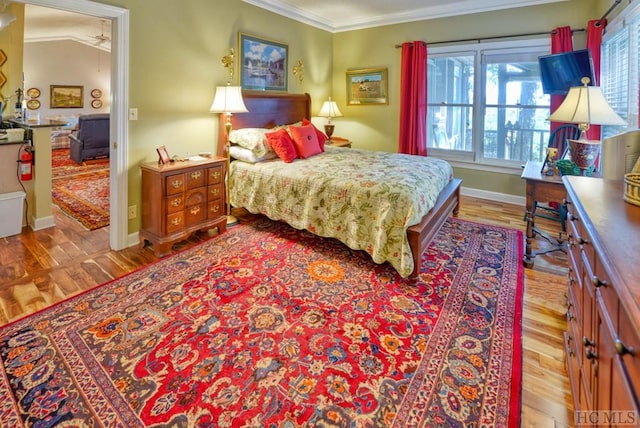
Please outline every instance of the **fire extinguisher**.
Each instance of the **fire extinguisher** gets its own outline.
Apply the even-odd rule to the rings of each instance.
[[[32,167],[33,163],[33,155],[32,151],[31,146],[23,146],[20,153],[19,161],[20,165],[19,171],[20,181],[27,181],[32,180],[33,176],[33,171]]]

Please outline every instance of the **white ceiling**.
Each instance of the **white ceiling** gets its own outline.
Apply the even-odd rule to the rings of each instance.
[[[558,2],[568,0],[321,0],[243,0],[243,1],[316,27],[333,32],[338,32],[429,19],[460,15]]]
[[[24,40],[26,43],[44,41],[71,40],[98,48],[105,51],[110,51],[111,21],[90,16],[27,4],[25,10]]]
[[[482,12],[501,9],[514,8],[568,0],[321,0],[242,0],[256,6],[316,27],[332,32],[337,32],[407,22]],[[89,16],[27,4],[25,8],[25,42],[72,40],[110,52],[111,21]]]

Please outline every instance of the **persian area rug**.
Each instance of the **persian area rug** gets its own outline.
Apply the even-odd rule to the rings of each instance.
[[[63,426],[156,427],[329,427],[518,426],[520,414],[522,295],[523,291],[522,232],[450,218],[423,256],[419,278],[403,279],[388,264],[376,265],[365,252],[353,251],[337,241],[322,238],[261,217],[137,271],[0,328],[0,426]]]
[[[109,159],[102,159],[79,165],[69,158],[69,149],[57,149],[52,151],[52,200],[62,211],[77,221],[89,230],[93,230],[108,226],[110,221],[109,190]]]

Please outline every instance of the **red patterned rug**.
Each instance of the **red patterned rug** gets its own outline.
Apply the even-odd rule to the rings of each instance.
[[[109,159],[104,159],[93,161],[79,165],[69,158],[69,149],[57,149],[52,151],[52,200],[61,210],[90,230],[98,229],[109,225],[110,220],[109,191]]]
[[[0,335],[0,426],[62,426],[283,427],[329,427],[518,426],[520,413],[522,295],[523,291],[522,232],[450,218],[423,256],[419,280],[402,279],[389,265],[374,265],[365,253],[353,251],[333,240],[325,239],[262,218],[234,228],[203,243],[1,328]]]

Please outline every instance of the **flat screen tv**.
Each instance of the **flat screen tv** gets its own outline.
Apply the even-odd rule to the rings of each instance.
[[[594,69],[590,51],[587,49],[563,53],[540,56],[538,59],[543,90],[544,94],[557,95],[563,95],[567,93],[571,87],[582,86],[581,79],[587,76],[590,80],[589,85],[595,85]]]

